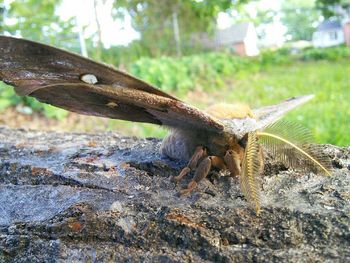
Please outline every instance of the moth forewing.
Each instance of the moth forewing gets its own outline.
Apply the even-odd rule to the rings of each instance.
[[[222,132],[223,126],[218,120],[195,108],[182,102],[170,95],[137,78],[108,66],[60,49],[28,40],[4,36],[0,36],[0,80],[15,87],[16,94],[31,96],[43,102],[82,114],[140,122],[150,123],[180,128],[184,127],[189,130],[199,129],[216,132]]]
[[[139,79],[105,64],[102,64],[70,52],[40,43],[24,39],[5,36],[0,36],[0,79],[9,84],[14,86],[16,91],[20,95],[28,95],[35,91],[47,85],[75,84],[88,83],[86,84],[118,85],[124,87],[147,92],[175,100],[178,100],[170,95]]]

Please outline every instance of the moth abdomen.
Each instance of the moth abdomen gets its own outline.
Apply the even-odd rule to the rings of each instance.
[[[197,134],[186,130],[178,129],[171,129],[168,135],[163,139],[162,144],[160,150],[162,155],[165,156],[172,158],[170,159],[175,159],[184,161],[188,161],[193,153],[196,147],[201,144],[205,144],[205,142],[199,140]]]

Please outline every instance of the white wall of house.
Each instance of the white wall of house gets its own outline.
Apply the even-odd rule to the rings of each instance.
[[[312,42],[314,47],[329,47],[339,45],[344,43],[345,39],[343,29],[339,28],[340,29],[333,29],[322,31],[316,31],[313,35]]]
[[[244,39],[244,41],[246,53],[247,56],[254,56],[259,55],[259,50],[257,44],[258,39],[257,36],[254,25],[251,23],[249,23],[249,24],[246,35]]]

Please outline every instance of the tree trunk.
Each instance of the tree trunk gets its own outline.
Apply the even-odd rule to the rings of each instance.
[[[124,137],[111,133],[104,133],[95,135],[29,131],[0,128],[0,262],[207,262],[345,262],[350,260],[349,218],[350,206],[349,198],[350,178],[350,148],[341,148],[327,145],[323,147],[323,152],[333,158],[334,170],[332,178],[299,171],[290,171],[278,163],[267,160],[262,181],[263,210],[259,216],[250,208],[240,192],[238,179],[212,173],[190,196],[180,198],[176,193],[190,181],[190,176],[176,185],[170,181],[170,177],[178,174],[184,164],[159,156],[160,141],[156,139],[140,139]]]
[[[98,37],[97,46],[96,58],[97,60],[101,60],[101,54],[103,45],[102,42],[102,31],[101,26],[98,15],[97,6],[98,0],[94,0],[94,8],[95,20],[97,28],[97,33]]]
[[[75,16],[76,20],[78,31],[79,40],[80,48],[82,56],[87,57],[88,57],[88,51],[87,53],[86,43],[84,35],[83,25],[82,25],[80,20],[78,16],[78,15]]]
[[[175,10],[172,15],[173,23],[174,41],[175,39],[176,51],[178,56],[181,56],[181,49],[180,34],[178,20],[177,16],[177,12]]]

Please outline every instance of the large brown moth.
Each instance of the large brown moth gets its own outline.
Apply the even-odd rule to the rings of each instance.
[[[82,114],[163,125],[171,128],[171,133],[162,141],[161,152],[168,157],[189,161],[180,174],[172,179],[176,182],[193,170],[195,175],[186,188],[180,191],[181,195],[190,193],[202,179],[206,177],[212,168],[227,169],[231,176],[239,176],[241,189],[246,198],[258,212],[260,211],[259,186],[259,176],[263,167],[263,153],[268,151],[291,168],[309,168],[330,175],[331,163],[320,154],[315,145],[309,143],[309,134],[300,126],[286,122],[276,121],[287,112],[311,99],[312,95],[291,98],[279,104],[252,110],[246,105],[217,104],[203,112],[179,100],[134,77],[110,67],[62,50],[46,45],[22,39],[0,36],[0,80],[13,86],[18,94],[32,96],[42,102]]]

